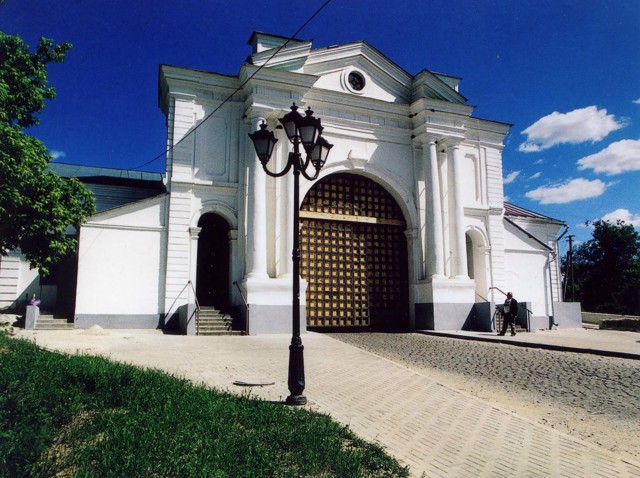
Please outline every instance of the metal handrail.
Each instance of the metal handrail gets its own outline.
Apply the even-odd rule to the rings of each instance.
[[[166,322],[167,317],[168,317],[177,301],[189,285],[190,281],[188,281],[183,288],[175,298],[169,309],[167,311],[163,319],[163,322]]]
[[[533,312],[519,301],[518,302],[518,307],[522,307],[527,313],[527,332],[531,332],[530,321],[530,317],[532,313]],[[502,293],[502,294],[506,296],[507,294],[499,288],[497,287],[490,287],[490,289],[495,289]],[[495,306],[498,307],[498,305]]]
[[[190,279],[186,285],[190,285],[193,292],[194,298],[194,302],[196,307],[195,309],[196,331],[197,334],[199,331],[199,321],[200,307],[199,303],[195,289],[191,280]]]
[[[246,310],[245,321],[245,329],[248,336],[249,334],[249,320],[250,320],[249,316],[250,310],[249,305],[237,281],[232,282],[236,287],[245,305]]]
[[[499,307],[496,306],[492,317],[492,326],[493,330],[499,331],[501,329],[504,318],[503,310]],[[500,323],[498,325],[498,321],[499,319]]]
[[[188,280],[183,288],[176,297],[164,316],[163,323],[166,324],[167,317],[168,317],[176,303],[178,299],[182,296],[183,293],[190,285],[194,293],[194,297],[196,308],[196,324],[197,326],[200,309],[199,303],[198,302],[196,293],[191,280]]]

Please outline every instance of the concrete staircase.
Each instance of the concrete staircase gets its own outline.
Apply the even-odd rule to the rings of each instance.
[[[56,316],[52,314],[48,313],[41,313],[38,317],[35,328],[37,330],[74,330],[74,323],[68,321],[67,317]]]
[[[242,335],[242,331],[236,331],[232,330],[232,317],[221,312],[213,307],[201,307],[196,324],[196,335],[203,336],[237,335]]]

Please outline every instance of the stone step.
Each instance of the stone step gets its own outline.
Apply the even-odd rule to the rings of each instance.
[[[202,320],[210,320],[227,321],[231,321],[232,319],[230,316],[226,315],[206,315],[198,314],[199,319]]]
[[[200,309],[199,314],[202,317],[226,317],[227,315],[218,310],[212,309]]]
[[[230,330],[226,331],[204,331],[198,332],[197,336],[242,336],[244,332],[240,331],[235,331]]]
[[[240,331],[235,331],[228,329],[227,329],[226,329],[204,328],[206,329],[200,329],[197,331],[197,335],[217,335],[234,334],[237,332],[242,332]]]
[[[204,317],[206,318],[199,317],[198,319],[198,323],[205,324],[203,323],[212,324],[231,324],[233,321],[233,319],[229,317],[230,318],[212,318]]]
[[[229,326],[213,326],[209,325],[201,326],[203,325],[196,327],[196,329],[198,333],[208,331],[218,331],[222,332],[227,331],[232,331],[233,329]]]
[[[231,330],[231,323],[219,322],[198,322],[198,325],[197,323],[199,329],[208,328],[216,328],[226,330]]]
[[[206,325],[211,327],[215,326],[220,327],[231,327],[232,320],[198,320],[198,324],[201,325]]]
[[[35,330],[69,330],[74,329],[74,324],[63,317],[58,317],[50,315],[40,315],[37,320]]]
[[[212,307],[201,307],[199,311],[197,323],[196,327],[197,335],[201,336],[238,335],[242,335],[242,331],[236,331],[232,330],[232,326],[233,318]]]

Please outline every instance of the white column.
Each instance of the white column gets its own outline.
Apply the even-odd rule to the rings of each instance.
[[[426,214],[430,225],[427,230],[425,235],[426,241],[425,250],[426,258],[427,278],[432,277],[444,278],[444,249],[443,238],[442,207],[438,167],[437,148],[435,137],[427,142],[423,148],[427,169],[425,177],[427,188]]]
[[[449,149],[451,152],[449,160],[451,174],[453,179],[452,183],[454,196],[454,215],[453,213],[454,226],[452,238],[452,274],[454,279],[468,279],[467,257],[466,250],[466,241],[464,229],[464,210],[462,202],[462,178],[460,150],[459,142],[455,142],[450,145]]]
[[[239,265],[237,261],[238,255],[238,229],[230,229],[228,233],[229,249],[229,267],[230,295],[229,299],[231,305],[239,305],[237,294],[237,288],[234,282],[240,280],[238,276],[238,267]]]
[[[267,270],[266,227],[266,174],[263,170],[252,144],[249,142],[249,176],[247,210],[247,278],[268,278]],[[261,117],[252,118],[251,126],[252,132],[258,131],[260,125],[265,119]]]
[[[300,207],[300,205],[293,205],[293,199],[294,193],[293,188],[294,184],[292,170],[289,173],[279,179],[284,189],[284,210],[283,219],[286,223],[278,225],[285,232],[283,248],[281,250],[283,255],[282,260],[282,277],[290,277],[292,274],[292,264],[293,238],[295,233],[299,233],[299,231],[293,231],[293,223],[294,207]],[[284,168],[288,162],[289,148],[290,143],[283,129],[278,131],[279,144],[282,144],[281,151],[281,162],[279,166],[280,169]]]
[[[197,268],[198,246],[199,233],[201,232],[202,228],[200,227],[189,227],[190,243],[190,268],[189,277],[195,291],[196,282],[197,278]],[[188,296],[190,299],[194,292],[189,287]]]
[[[414,251],[420,246],[415,243],[419,242],[419,237],[420,237],[418,229],[408,229],[404,231],[407,242],[407,249],[409,257],[415,256]],[[408,276],[409,284],[411,285],[416,283],[418,278],[418,274],[416,271],[416,265],[415,261],[410,260],[408,266]]]

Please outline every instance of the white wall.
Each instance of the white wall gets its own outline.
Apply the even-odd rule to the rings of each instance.
[[[544,224],[520,220],[518,224],[525,232],[508,223],[505,224],[505,259],[506,281],[505,287],[514,293],[514,297],[520,302],[531,302],[531,308],[533,316],[549,316],[553,315],[551,292],[559,286],[556,275],[549,276],[549,258],[553,259],[554,243],[552,239],[560,226],[552,224]],[[541,244],[547,244],[551,249],[546,248]],[[529,237],[527,233],[536,238]]]
[[[162,217],[161,211],[164,205],[164,199],[154,198],[93,216],[87,223],[81,227],[79,246],[79,264],[76,309],[76,315],[126,315],[157,314],[161,312],[164,255]]]

